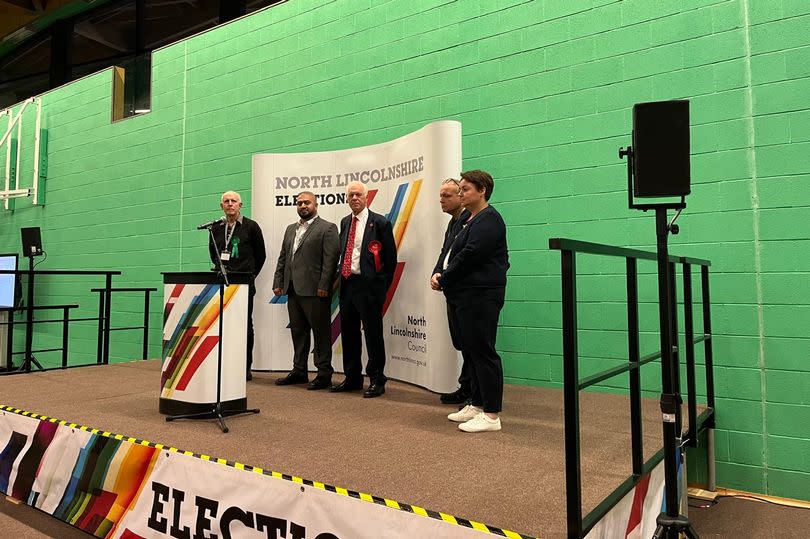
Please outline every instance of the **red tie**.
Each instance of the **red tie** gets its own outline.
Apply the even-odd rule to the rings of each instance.
[[[356,228],[358,221],[357,217],[352,216],[352,224],[349,231],[347,244],[345,250],[343,263],[341,273],[343,277],[348,279],[351,275],[352,256],[355,240]]]

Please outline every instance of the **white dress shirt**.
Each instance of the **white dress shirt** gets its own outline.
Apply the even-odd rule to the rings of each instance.
[[[354,244],[352,252],[351,273],[358,275],[361,273],[360,268],[360,258],[364,232],[368,221],[369,210],[365,207],[359,214],[355,216],[358,220],[355,232]]]
[[[294,238],[293,249],[293,256],[298,249],[300,245],[301,238],[303,237],[311,223],[319,217],[316,215],[308,220],[304,221],[299,220],[296,230]]]

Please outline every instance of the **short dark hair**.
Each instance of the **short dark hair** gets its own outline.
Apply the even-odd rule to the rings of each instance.
[[[461,178],[474,185],[478,191],[484,190],[484,197],[486,201],[489,201],[494,187],[494,182],[492,176],[487,172],[480,170],[469,170],[461,173]]]

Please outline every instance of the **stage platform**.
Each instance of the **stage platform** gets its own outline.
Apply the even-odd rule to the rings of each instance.
[[[457,407],[440,404],[437,395],[411,385],[389,381],[384,397],[365,400],[359,392],[343,394],[306,390],[304,386],[274,386],[278,373],[256,373],[247,387],[248,406],[262,409],[260,414],[228,418],[229,433],[223,434],[215,421],[180,421],[168,423],[158,411],[160,388],[160,363],[156,360],[0,377],[0,404],[108,431],[407,503],[544,539],[565,537],[564,439],[562,390],[506,385],[502,418],[503,430],[495,433],[466,434],[444,417]],[[631,474],[629,403],[625,396],[585,392],[581,396],[581,422],[583,513],[589,511]],[[643,400],[645,460],[661,448],[661,425],[657,399]]]

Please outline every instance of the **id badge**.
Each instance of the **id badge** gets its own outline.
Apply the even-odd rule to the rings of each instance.
[[[229,261],[230,259],[230,253],[226,251],[222,251],[224,252],[221,252],[220,259],[223,261]]]

